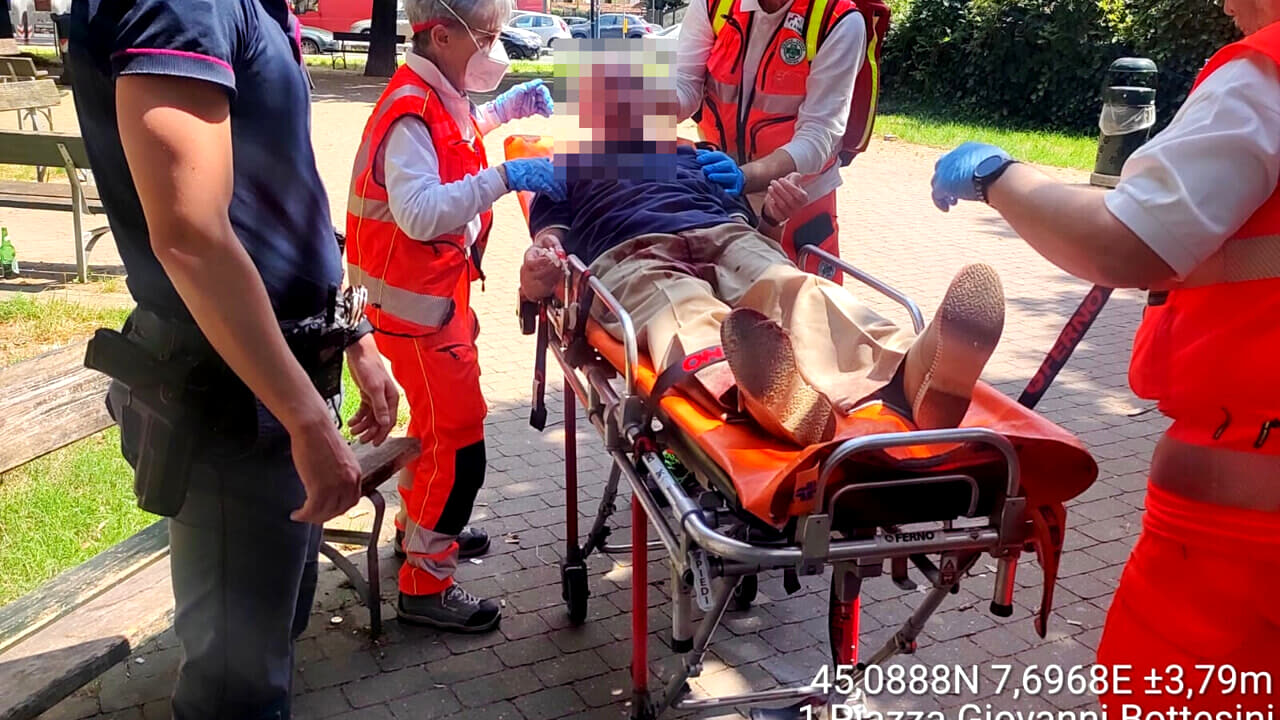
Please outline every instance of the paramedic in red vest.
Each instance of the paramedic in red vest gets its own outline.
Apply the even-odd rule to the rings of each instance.
[[[472,282],[481,278],[481,257],[491,229],[493,202],[512,189],[559,194],[549,159],[517,160],[489,168],[481,136],[490,129],[513,119],[552,113],[552,98],[540,79],[517,86],[477,108],[469,94],[494,91],[507,71],[507,59],[498,35],[512,11],[508,0],[405,0],[405,8],[414,32],[413,47],[381,96],[366,127],[354,166],[347,222],[349,276],[369,289],[369,315],[378,344],[410,405],[409,434],[422,442],[422,453],[400,478],[402,512],[397,518],[397,552],[407,556],[399,574],[399,619],[457,632],[480,632],[495,628],[501,615],[497,602],[472,596],[452,581],[459,558],[485,553],[490,542],[482,530],[465,527],[485,473],[484,421],[487,410],[481,391],[476,343],[478,324],[469,302]]]
[[[1280,0],[1225,0],[1224,8],[1247,37],[1219,51],[1203,69],[1189,97],[1169,126],[1127,160],[1118,188],[1110,192],[1062,185],[993,147],[969,142],[940,159],[933,180],[933,200],[944,211],[959,199],[988,201],[1033,248],[1065,271],[1106,287],[1151,289],[1135,342],[1128,380],[1137,396],[1155,400],[1172,423],[1153,453],[1142,530],[1113,599],[1098,652],[1101,664],[1132,666],[1127,685],[1102,694],[1114,717],[1125,703],[1163,712],[1167,707],[1225,711],[1266,709],[1267,693],[1227,693],[1231,674],[1266,670],[1280,679],[1280,426],[1280,196]],[[1197,664],[1230,667],[1201,692],[1205,673]],[[1156,671],[1155,693],[1147,694],[1151,669]]]
[[[867,34],[863,18],[849,0],[691,0],[680,29],[677,69],[680,121],[698,114],[699,135],[723,151],[701,154],[705,174],[734,194],[746,192],[757,210],[771,182],[797,172],[811,202],[792,217],[771,219],[785,223],[782,242],[786,254],[794,260],[798,245],[815,244],[833,254],[839,255],[835,192],[841,181],[838,156],[850,110],[855,78],[863,64]],[[808,261],[803,268],[815,272],[818,264]]]

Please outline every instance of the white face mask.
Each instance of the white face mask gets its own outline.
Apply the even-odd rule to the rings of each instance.
[[[504,45],[496,38],[488,53],[480,49],[471,56],[466,67],[464,77],[464,84],[466,92],[490,92],[498,87],[510,66]]]
[[[464,74],[463,83],[465,92],[489,92],[497,88],[509,68],[509,59],[499,37],[494,37],[489,51],[485,52],[476,35],[469,26],[446,2],[439,3],[446,8],[464,28],[475,44],[478,50],[469,58]]]

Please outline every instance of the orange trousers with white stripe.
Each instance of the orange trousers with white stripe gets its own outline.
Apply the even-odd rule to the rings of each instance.
[[[401,511],[395,525],[405,533],[404,548],[407,556],[399,575],[400,592],[410,595],[436,594],[452,586],[458,551],[456,537],[468,522],[485,473],[484,422],[488,410],[480,388],[480,371],[475,343],[475,317],[465,305],[441,331],[426,337],[406,337],[374,333],[380,352],[389,360],[393,376],[404,391],[410,410],[409,435],[421,441],[421,455],[402,472],[400,482]]]

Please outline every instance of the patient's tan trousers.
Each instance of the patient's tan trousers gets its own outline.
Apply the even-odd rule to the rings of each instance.
[[[775,242],[743,223],[726,224],[672,235],[652,234],[634,238],[599,257],[590,267],[631,316],[640,346],[653,359],[659,372],[698,350],[721,345],[720,326],[732,308],[749,307],[779,321],[790,334],[802,375],[844,411],[891,380],[915,336],[913,330],[900,328],[863,305],[845,288],[796,268]],[[716,400],[721,400],[734,381],[726,363],[698,372],[699,385]],[[616,337],[621,338],[620,327],[599,301],[592,307],[598,320]]]

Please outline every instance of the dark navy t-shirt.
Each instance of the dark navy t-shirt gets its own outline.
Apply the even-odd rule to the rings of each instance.
[[[119,138],[114,95],[114,80],[125,73],[177,76],[213,83],[225,89],[230,101],[234,186],[229,212],[232,225],[262,277],[279,320],[300,319],[323,311],[329,293],[341,283],[341,259],[311,144],[309,87],[300,60],[297,20],[290,13],[285,0],[73,0],[68,51],[77,113],[97,186],[127,272],[129,289],[138,303],[179,318],[190,316],[151,250],[146,223]]]
[[[627,180],[570,180],[566,183],[567,199],[563,202],[557,202],[540,193],[530,206],[530,229],[534,235],[547,227],[560,226],[568,228],[565,250],[589,264],[605,252],[630,239],[649,233],[671,234],[743,220],[755,226],[756,218],[744,197],[731,197],[719,186],[707,180],[697,162],[695,149],[680,146],[675,157],[674,176],[661,179]]]

